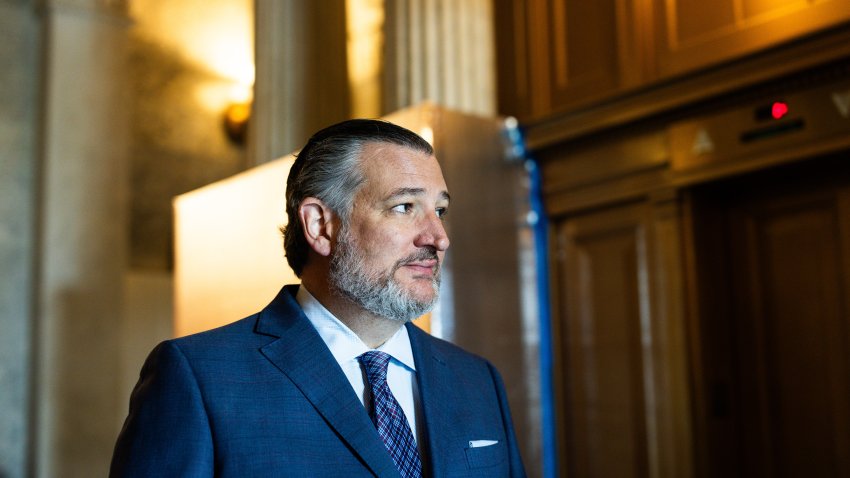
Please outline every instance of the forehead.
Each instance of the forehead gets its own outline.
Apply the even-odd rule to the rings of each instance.
[[[390,143],[371,142],[364,145],[361,155],[361,166],[365,181],[363,189],[376,194],[380,194],[385,190],[389,190],[401,187],[422,188],[436,192],[442,192],[446,190],[445,182],[439,164],[434,156],[406,147]]]

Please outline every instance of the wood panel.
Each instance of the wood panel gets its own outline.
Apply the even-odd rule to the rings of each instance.
[[[545,117],[553,113],[588,104],[624,89],[645,83],[651,70],[647,55],[646,33],[637,33],[647,28],[651,19],[650,10],[639,5],[647,0],[604,0],[593,2],[578,0],[495,0],[494,16],[496,25],[497,63],[499,74],[499,113],[515,115],[523,120]]]
[[[685,101],[687,96],[700,96],[767,78],[830,58],[839,58],[847,48],[845,39],[850,21],[850,0],[718,0],[707,2],[696,0],[603,0],[592,2],[577,0],[494,0],[498,103],[498,113],[517,116],[523,123],[543,123],[544,133],[571,136],[595,127],[593,122],[616,123],[627,117]]]
[[[687,291],[685,287],[685,253],[682,233],[684,226],[682,202],[678,195],[656,193],[651,202],[651,241],[649,250],[651,291],[650,299],[649,336],[644,335],[643,340],[650,343],[652,362],[650,368],[652,379],[646,393],[651,393],[647,410],[650,469],[652,477],[686,478],[694,476],[693,438],[690,371],[687,341]]]
[[[681,271],[678,205],[671,200],[654,206],[644,203],[623,206],[564,219],[556,227],[556,323],[554,328],[559,354],[556,367],[559,385],[558,408],[562,474],[573,477],[691,477],[689,398],[684,344],[683,295],[680,285]]]
[[[551,47],[549,51],[548,60],[550,67],[547,73],[551,91],[553,110],[614,89],[618,82],[617,27],[616,2],[610,0],[591,2],[576,0],[552,0],[550,4],[549,16],[548,43]]]
[[[669,142],[667,131],[659,128],[652,129],[634,128],[624,133],[608,135],[602,139],[584,144],[572,144],[568,147],[541,151],[536,155],[541,161],[545,180],[543,193],[550,195],[565,190],[573,190],[629,176],[633,176],[642,172],[667,168],[669,161]]]
[[[848,365],[847,318],[845,314],[841,287],[850,277],[841,267],[842,243],[849,239],[841,236],[841,221],[848,218],[840,215],[837,197],[817,194],[812,196],[759,202],[733,214],[731,230],[739,234],[733,247],[733,267],[740,264],[747,273],[733,273],[737,285],[735,297],[737,349],[741,360],[753,365],[739,368],[740,397],[745,454],[744,471],[749,476],[795,477],[800,476],[850,476],[847,470],[850,402],[847,385],[850,369]]]
[[[644,399],[643,388],[644,377],[641,344],[641,310],[648,298],[640,293],[647,290],[645,252],[646,244],[645,229],[639,208],[632,207],[569,220],[564,223],[557,234],[564,254],[560,269],[564,277],[565,309],[563,315],[561,349],[565,352],[564,375],[564,403],[559,407],[567,429],[562,440],[564,464],[568,476],[633,477],[647,477]]]
[[[655,58],[658,76],[665,77],[685,73],[757,52],[812,33],[842,24],[850,19],[850,0],[826,0],[815,2],[804,0],[719,0],[708,2],[696,0],[652,0],[656,16],[655,39]]]
[[[530,4],[533,0],[493,0],[494,10],[497,82],[497,109],[502,114],[509,114],[524,119],[532,117],[532,90],[536,91],[532,86],[532,56],[536,54],[529,45],[533,38],[528,26],[532,24],[531,15],[532,8]]]

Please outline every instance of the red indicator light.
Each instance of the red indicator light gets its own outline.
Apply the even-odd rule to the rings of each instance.
[[[776,119],[780,119],[787,115],[788,111],[789,111],[787,103],[781,102],[774,102],[771,107],[771,114],[772,118]]]

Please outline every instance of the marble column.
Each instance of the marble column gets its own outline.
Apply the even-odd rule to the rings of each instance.
[[[250,145],[254,164],[260,164],[287,154],[303,146],[310,134],[323,127],[348,118],[350,106],[346,56],[345,0],[326,0],[318,2],[295,0],[256,0],[256,79]]]
[[[425,101],[435,102],[442,106],[468,113],[490,115],[496,114],[495,68],[492,0],[386,0],[384,62],[384,111],[387,113]]]
[[[310,133],[325,125],[347,118],[350,113],[350,89],[346,58],[345,0],[302,2],[294,0],[256,0],[256,78],[252,137],[251,142],[253,161],[258,164],[288,153],[302,146]],[[383,110],[385,114],[428,100],[463,112],[490,115],[496,112],[494,46],[492,20],[492,0],[385,0]]]
[[[86,477],[107,475],[112,449],[127,404],[119,403],[122,282],[126,261],[126,237],[127,161],[126,40],[129,23],[123,3],[109,0],[53,0],[45,5],[46,24],[42,154],[37,277],[37,352],[34,477]]]
[[[36,133],[37,127],[37,95],[40,76],[39,65],[40,21],[32,1],[0,0],[0,84],[0,272],[0,382],[0,477],[13,478],[28,476],[29,433],[31,355],[34,287],[35,206],[37,161]]]

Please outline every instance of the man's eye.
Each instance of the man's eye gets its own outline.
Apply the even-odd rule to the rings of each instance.
[[[405,204],[400,204],[393,207],[390,209],[394,212],[401,213],[407,213],[411,211],[413,207],[411,203],[403,203]]]
[[[448,213],[448,208],[444,207],[441,207],[436,209],[436,213],[439,218],[444,218]]]

